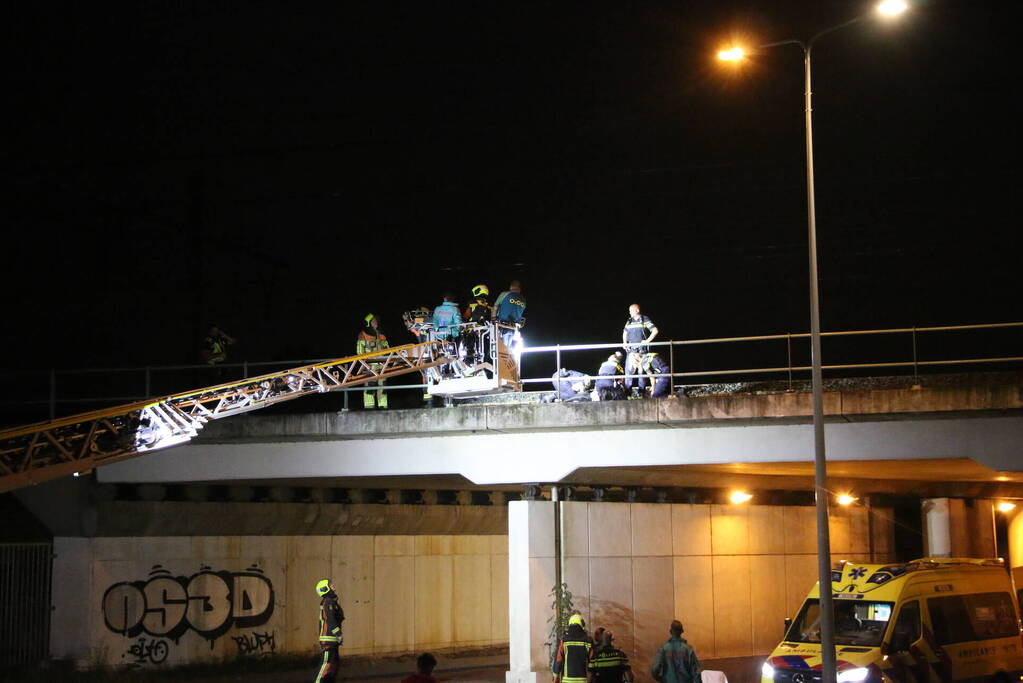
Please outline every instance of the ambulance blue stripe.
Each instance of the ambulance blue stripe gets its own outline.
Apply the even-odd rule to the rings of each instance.
[[[811,669],[807,662],[803,657],[794,655],[786,655],[781,657],[789,666],[789,668],[802,669]]]

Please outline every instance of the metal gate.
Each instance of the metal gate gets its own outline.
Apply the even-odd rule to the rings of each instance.
[[[51,578],[53,551],[52,543],[0,543],[0,667],[39,663],[48,656],[49,629],[51,605]]]

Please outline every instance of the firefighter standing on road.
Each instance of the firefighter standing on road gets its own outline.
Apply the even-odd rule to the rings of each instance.
[[[316,593],[320,596],[319,633],[319,645],[323,653],[321,665],[315,683],[333,683],[338,670],[339,660],[339,649],[343,641],[341,625],[345,617],[343,611],[338,603],[338,596],[329,579],[321,579],[316,586]]]
[[[628,355],[626,365],[626,374],[638,374],[641,370],[642,355],[648,352],[650,348],[645,345],[654,340],[659,331],[651,319],[641,313],[640,306],[635,303],[629,306],[629,317],[624,325],[622,338],[624,346]],[[637,384],[630,378],[625,380],[626,388],[633,388]]]
[[[390,347],[387,338],[379,328],[379,323],[375,314],[371,313],[364,317],[365,326],[360,332],[357,338],[356,353],[360,355],[384,350]],[[368,409],[379,408],[384,409],[388,407],[387,397],[382,388],[375,391],[363,391],[364,408]],[[382,367],[382,363],[371,363],[370,368],[377,373]],[[385,380],[377,380],[377,385],[382,387]]]
[[[569,619],[569,626],[558,647],[552,670],[560,683],[586,683],[588,676],[588,666],[592,645],[584,629],[584,622],[582,616],[576,612]]]

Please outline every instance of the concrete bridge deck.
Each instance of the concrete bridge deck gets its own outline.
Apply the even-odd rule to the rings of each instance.
[[[707,471],[744,465],[748,473],[803,475],[802,465],[812,461],[811,396],[806,392],[769,391],[754,393],[598,403],[466,405],[447,409],[247,416],[211,423],[194,444],[98,469],[101,482],[209,482],[299,480],[325,478],[459,475],[478,485],[561,481],[578,471],[701,466]],[[1002,481],[1023,481],[1023,381],[1017,373],[957,376],[956,382],[927,377],[914,384],[904,380],[825,391],[829,461],[836,463],[873,463],[866,467],[848,467],[849,476]],[[899,463],[902,473],[883,474],[883,463]],[[906,460],[925,465],[906,473]]]

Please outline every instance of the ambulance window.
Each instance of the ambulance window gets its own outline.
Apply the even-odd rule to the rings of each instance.
[[[1018,636],[1015,611],[1010,594],[1001,592],[979,594],[959,595],[931,598],[927,600],[928,608],[935,636],[939,644],[943,645],[952,643]]]
[[[892,642],[906,645],[910,645],[918,640],[921,635],[920,606],[916,600],[905,603],[901,608],[893,630]]]

